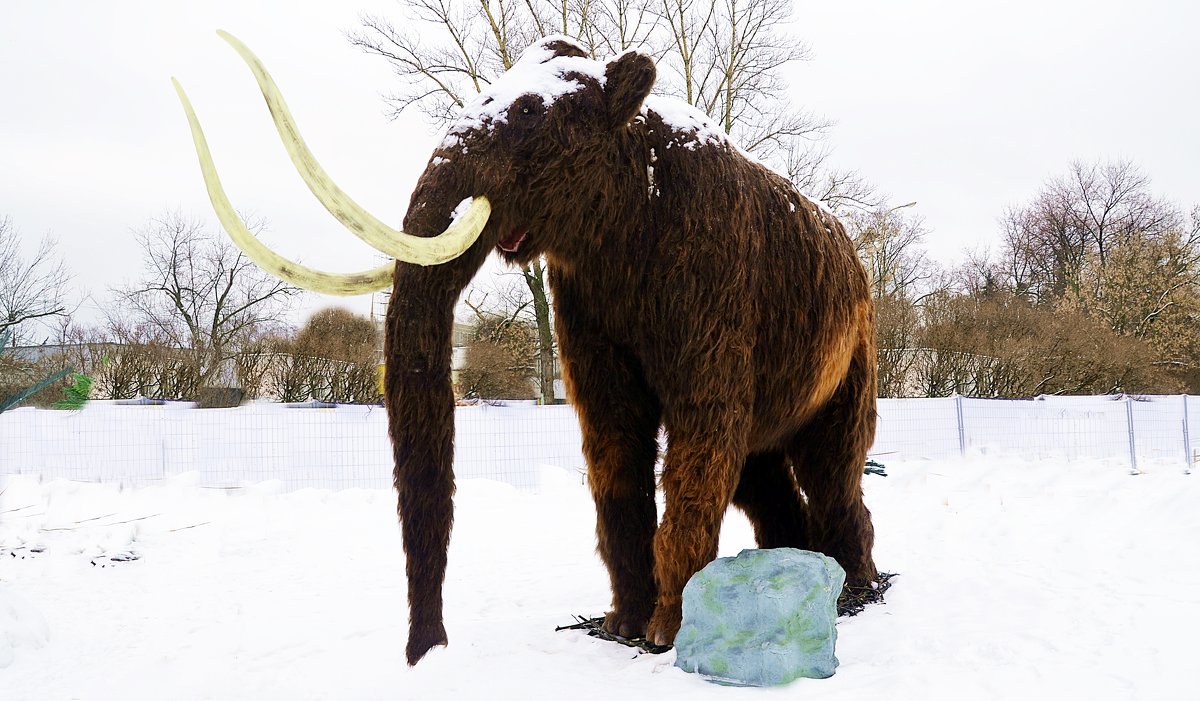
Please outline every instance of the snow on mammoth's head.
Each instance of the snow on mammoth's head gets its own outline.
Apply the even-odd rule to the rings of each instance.
[[[464,107],[440,144],[438,149],[445,154],[457,152],[467,153],[467,135],[489,135],[497,126],[509,124],[513,105],[536,104],[537,110],[548,111],[563,98],[578,93],[593,85],[599,94],[606,92],[609,69],[627,54],[641,53],[631,49],[604,62],[590,58],[586,50],[570,37],[558,35],[547,37],[529,46],[514,64]],[[729,140],[725,132],[702,111],[679,99],[649,94],[639,112],[643,119],[652,113],[661,120],[668,131],[674,132],[676,145],[691,149],[707,144],[720,144]],[[432,164],[437,165],[450,162],[446,156],[439,156]]]
[[[518,99],[527,96],[541,97],[543,109],[548,109],[560,98],[584,89],[586,80],[594,81],[602,89],[605,84],[605,63],[589,58],[587,52],[571,38],[564,36],[549,36],[529,46],[512,66],[464,108],[442,142],[441,148],[452,148],[459,144],[463,135],[478,130],[488,131],[497,125],[507,123],[509,110]]]

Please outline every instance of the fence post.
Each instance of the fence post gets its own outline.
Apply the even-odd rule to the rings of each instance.
[[[960,456],[965,456],[965,432],[963,412],[963,397],[956,393],[955,396],[957,420],[958,435],[960,451]]]
[[[1137,465],[1134,428],[1133,409],[1133,398],[1126,395],[1127,422],[1130,459],[1131,466],[1130,471],[1131,476],[1139,474]]]
[[[1185,474],[1191,474],[1192,456],[1192,450],[1190,444],[1190,439],[1188,415],[1188,394],[1182,395],[1183,405],[1183,437],[1185,453]]]

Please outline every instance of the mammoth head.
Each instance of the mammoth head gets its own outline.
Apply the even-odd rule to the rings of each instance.
[[[525,262],[557,245],[562,211],[581,212],[595,169],[595,155],[604,151],[616,131],[635,118],[656,77],[653,61],[643,54],[625,53],[607,64],[591,60],[580,46],[567,37],[550,37],[530,46],[510,69],[466,107],[434,153],[414,192],[402,231],[393,230],[360,207],[333,182],[305,144],[278,89],[265,67],[244,44],[226,32],[218,32],[246,61],[255,76],[289,155],[308,187],[331,214],[361,239],[392,258],[426,266],[452,261],[474,246],[495,247],[511,262]],[[248,231],[224,193],[200,124],[182,87],[172,79],[189,121],[208,192],[221,224],[244,253],[264,269],[299,287],[331,294],[350,295],[376,291],[391,286],[394,263],[354,274],[324,273],[287,260],[264,246]]]
[[[506,73],[466,106],[435,151],[414,192],[405,221],[406,230],[436,232],[454,206],[468,196],[487,196],[493,205],[492,217],[481,239],[498,250],[509,262],[523,263],[570,242],[562,239],[579,233],[573,220],[586,210],[594,210],[597,198],[609,196],[603,183],[617,164],[604,157],[613,150],[614,135],[636,117],[655,80],[655,67],[650,57],[629,51],[606,64],[590,59],[582,48],[567,37],[550,37],[530,46]]]

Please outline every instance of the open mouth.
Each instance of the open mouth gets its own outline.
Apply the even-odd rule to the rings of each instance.
[[[497,245],[503,251],[509,253],[516,253],[527,235],[528,231],[524,229],[519,229],[514,231],[500,240]]]

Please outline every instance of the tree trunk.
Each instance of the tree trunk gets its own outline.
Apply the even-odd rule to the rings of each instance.
[[[550,309],[545,284],[545,269],[540,257],[524,269],[524,276],[533,297],[539,344],[539,373],[540,399],[543,404],[550,404],[555,402],[554,383],[555,378],[554,365],[554,339],[550,316]]]

